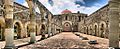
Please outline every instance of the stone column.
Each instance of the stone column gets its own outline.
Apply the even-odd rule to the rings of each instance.
[[[53,35],[55,35],[55,24],[53,24]]]
[[[36,32],[35,29],[36,29],[35,26],[35,8],[33,2],[33,0],[26,0],[28,4],[30,13],[30,26],[29,27],[30,31],[30,35],[31,39],[30,37],[30,43],[35,43],[36,39],[35,38],[36,33],[34,32]]]
[[[30,37],[30,43],[35,43],[36,39],[35,38],[36,35],[35,30],[35,24],[33,23],[31,23],[29,27],[30,27],[30,35],[31,39]]]
[[[57,34],[56,29],[56,24],[55,27],[55,36]]]
[[[4,48],[5,49],[15,49],[14,40],[13,42],[14,38],[14,33],[13,20],[13,4],[14,0],[4,0],[4,6],[5,12],[4,10],[5,14],[4,12],[6,25],[5,28],[5,40],[6,44]]]
[[[52,22],[52,37],[54,34],[54,27],[53,26],[54,24]]]
[[[119,4],[120,0],[110,0],[109,3],[109,15],[108,13],[109,17],[109,25],[110,23],[109,30],[109,47],[111,47],[118,48],[119,46]]]
[[[51,33],[51,14],[49,14],[48,19],[49,22],[48,27],[48,37],[52,36],[50,35]]]
[[[43,6],[42,5],[39,1],[37,1],[38,7],[40,11],[41,15],[41,24],[44,24],[43,20],[44,21],[45,20],[46,22],[45,18],[46,12]],[[42,32],[42,36],[41,40],[46,38],[45,35],[45,29],[43,32],[42,30],[44,29],[41,30]],[[46,29],[46,27],[44,28]]]

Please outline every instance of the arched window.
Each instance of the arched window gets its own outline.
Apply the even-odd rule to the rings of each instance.
[[[21,30],[20,25],[17,21],[14,25],[14,39],[20,39],[21,37],[20,32],[21,34]]]
[[[79,21],[78,19],[79,23],[81,21],[81,17],[79,15]]]
[[[97,25],[95,25],[95,37],[97,33]]]
[[[68,19],[66,15],[65,18],[66,21]]]

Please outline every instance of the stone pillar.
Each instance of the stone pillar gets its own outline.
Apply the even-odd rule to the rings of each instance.
[[[118,48],[119,46],[119,4],[120,0],[110,0],[109,3],[109,15],[108,13],[109,17],[109,25],[110,23],[109,30],[109,47],[111,47]]]
[[[52,31],[51,30],[51,14],[49,12],[48,21],[49,21],[48,28],[48,37],[52,36],[50,35]]]
[[[50,35],[52,31],[51,30],[51,24],[49,24],[48,33],[48,37],[52,36]]]
[[[52,22],[52,37],[54,34],[54,27],[53,26],[54,24]]]
[[[33,3],[33,0],[26,0],[28,4],[30,13],[30,26],[29,27],[30,31],[30,35],[31,39],[30,37],[30,43],[35,43],[36,40],[35,37],[36,34],[35,31],[36,33],[35,28],[36,30],[35,25],[35,7]]]
[[[30,43],[35,43],[36,39],[35,38],[36,34],[35,29],[35,24],[33,23],[31,23],[29,27],[30,27],[30,35],[31,39],[30,37]]]
[[[53,24],[53,35],[55,35],[55,24]]]
[[[6,44],[4,48],[5,49],[15,49],[14,40],[13,42],[14,38],[14,29],[13,25],[14,27],[13,22],[13,4],[14,0],[4,0],[4,4],[5,12],[4,10],[5,14],[4,12],[6,25],[5,28],[5,40]]]
[[[56,29],[56,24],[55,27],[55,36],[57,34]]]

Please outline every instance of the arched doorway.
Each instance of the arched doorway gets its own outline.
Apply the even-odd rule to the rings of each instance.
[[[27,27],[27,36],[30,37],[29,25]]]
[[[92,35],[92,26],[90,24],[89,31],[90,32],[89,35]]]
[[[98,36],[98,24],[96,22],[93,26],[93,30],[94,34],[92,35],[97,36]]]
[[[100,37],[104,38],[104,31],[105,33],[104,28],[105,30],[104,24],[101,24],[100,32],[100,34],[101,32]]]
[[[46,30],[44,23],[43,25],[42,23],[41,30],[42,35],[45,31],[45,28]]]
[[[101,21],[99,28],[99,36],[103,38],[107,38],[108,36],[108,34],[106,32],[106,26],[107,26],[105,22],[103,21]]]
[[[67,23],[64,23],[63,27],[63,31],[66,32],[71,32],[72,31],[72,27],[71,27],[70,23],[66,22]]]
[[[87,34],[89,34],[89,30],[87,26]]]
[[[21,28],[20,23],[16,22],[14,25],[14,39],[20,39],[21,37]]]
[[[78,25],[74,25],[73,27],[73,31],[76,32],[78,32]]]
[[[46,38],[45,34],[47,34],[45,32],[46,28],[45,24],[42,24],[41,28],[41,32],[42,36],[41,39],[42,40]]]
[[[98,35],[97,34],[97,26],[96,24],[94,29],[95,29],[94,33],[95,32],[94,36]]]

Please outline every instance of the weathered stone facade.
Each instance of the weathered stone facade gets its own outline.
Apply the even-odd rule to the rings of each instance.
[[[101,37],[108,38],[108,25],[109,27],[108,22],[109,22],[108,19],[108,13],[109,7],[108,9],[108,4],[103,7],[95,12],[88,16],[86,15],[88,14],[79,13],[81,12],[75,13],[69,13],[69,12],[68,10],[65,14],[64,11],[62,14],[54,15],[43,5],[40,3],[38,3],[40,6],[37,5],[41,11],[39,12],[42,14],[37,13],[35,25],[36,25],[36,35],[39,35],[43,33],[41,33],[41,29],[42,27],[40,26],[44,25],[45,27],[45,33],[49,33],[47,32],[54,34],[56,34],[56,32],[65,31],[78,31],[83,33],[92,35]],[[23,38],[28,37],[30,36],[29,31],[30,31],[29,29],[30,19],[29,14],[30,16],[29,8],[26,7],[22,5],[15,2],[14,3],[14,23],[13,21],[14,26],[14,30],[15,34],[14,36],[17,38]],[[0,1],[1,2],[0,6],[1,4],[0,8],[1,6],[0,13],[1,13],[0,16],[0,39],[3,40],[4,38],[5,24],[5,20],[2,8],[3,6],[2,1]],[[43,18],[46,23],[45,24],[41,22],[43,22]],[[67,28],[67,25],[69,29],[67,30],[64,29]]]
[[[87,34],[101,37],[108,38],[108,33],[109,35],[108,30],[108,25],[109,27],[108,23],[109,21],[108,17],[108,13],[109,7],[108,9],[108,4],[106,5],[100,9],[90,15],[86,17],[80,22],[79,23],[79,29],[80,27],[79,31],[84,33]]]
[[[80,12],[76,13],[67,13],[56,15],[54,15],[54,17],[58,17],[56,16],[60,17],[62,25],[62,31],[72,31],[77,32],[78,30],[79,23],[82,19],[82,18],[87,16],[87,14],[79,13]]]
[[[13,40],[16,39],[25,38],[30,36],[31,37],[30,41],[34,42],[36,41],[35,38],[36,35],[42,35],[42,38],[46,39],[45,34],[48,34],[49,36],[54,35],[61,32],[62,31],[70,31],[68,32],[75,31],[73,32],[77,31],[78,32],[87,34],[104,38],[108,38],[109,36],[109,47],[119,47],[119,31],[118,31],[120,26],[119,25],[119,7],[118,5],[120,1],[118,0],[110,0],[108,4],[95,12],[88,16],[85,14],[79,12],[77,13],[73,13],[67,10],[66,10],[61,14],[57,15],[53,15],[46,7],[37,0],[26,0],[28,4],[29,8],[26,7],[17,3],[12,0],[0,0],[0,40],[5,40],[6,42],[5,48],[14,48],[14,45]],[[35,6],[39,7],[40,13],[35,12]]]
[[[29,28],[30,24],[30,19],[29,14],[30,16],[29,8],[22,5],[18,3],[14,2],[14,15],[13,19],[14,29],[14,38],[17,39],[23,38],[30,37],[30,33],[28,32],[30,32]],[[57,31],[52,32],[52,30],[57,30],[57,28],[59,29],[62,27],[57,25],[59,24],[54,22],[56,21],[55,20],[57,19],[54,19],[53,14],[43,5],[39,2],[39,4],[41,7],[39,8],[43,8],[39,10],[42,10],[40,11],[42,14],[36,13],[35,19],[35,23],[34,23],[36,27],[35,29],[36,35],[41,35],[42,33],[41,32],[42,26],[42,21],[43,21],[42,17],[44,17],[45,23],[46,24],[43,24],[45,27],[45,34],[48,34],[48,27],[50,27],[53,29],[49,31],[51,35],[53,32],[53,34],[57,32]],[[0,12],[0,40],[5,40],[5,38],[4,37],[6,36],[4,35],[6,22],[5,23],[4,13],[3,15],[4,11],[1,9],[3,8],[3,4],[0,4],[0,9],[1,7]],[[56,28],[52,27],[51,27],[52,25],[56,26]],[[50,24],[50,23],[47,22],[51,22],[51,24],[51,26],[47,26]],[[43,13],[46,15],[42,15]],[[0,2],[3,3],[1,0]],[[41,11],[43,10],[44,12]],[[51,19],[50,17],[51,15]]]

